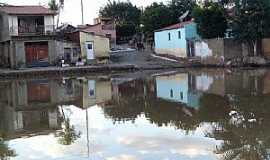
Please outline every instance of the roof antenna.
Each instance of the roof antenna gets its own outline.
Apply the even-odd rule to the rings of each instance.
[[[184,19],[188,16],[189,12],[189,11],[190,10],[186,11],[183,15],[179,17],[179,21],[182,22],[183,22]]]

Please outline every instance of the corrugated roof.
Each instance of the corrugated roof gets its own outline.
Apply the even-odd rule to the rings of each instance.
[[[185,21],[187,22],[183,22],[175,24],[165,27],[161,29],[156,30],[155,32],[158,32],[168,30],[177,29],[182,28],[186,25],[191,23],[194,21]]]
[[[56,14],[56,12],[42,6],[0,6],[0,12],[3,12],[7,14],[16,15],[52,15]]]

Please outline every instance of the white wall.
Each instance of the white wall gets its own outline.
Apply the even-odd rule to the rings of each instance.
[[[18,17],[14,15],[8,15],[9,19],[8,18],[9,22],[9,31],[11,36],[17,36],[18,34]]]
[[[45,29],[45,33],[48,33],[46,32],[51,31],[52,32],[53,31],[55,26],[53,25],[55,25],[54,22],[54,16],[52,15],[46,15],[48,16],[44,16],[44,21]]]

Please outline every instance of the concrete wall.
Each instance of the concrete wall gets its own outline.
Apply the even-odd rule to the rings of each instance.
[[[5,14],[1,14],[0,17],[1,15],[0,30],[1,34],[0,35],[0,41],[5,41],[10,40],[9,31],[9,16]]]
[[[229,60],[233,58],[239,58],[243,57],[243,48],[242,43],[236,41],[232,39],[224,39],[224,56],[225,60]]]
[[[167,30],[163,31],[155,32],[155,52],[158,54],[164,54],[171,55],[177,57],[187,57],[186,49],[187,51],[186,33],[185,28],[181,28],[179,29]],[[178,35],[180,30],[181,34],[181,38],[180,39]],[[171,38],[169,39],[169,33]]]
[[[204,39],[195,43],[195,54],[196,56],[201,58],[202,62],[205,64],[222,64],[226,61],[236,58],[242,58],[245,54],[245,47],[243,44],[232,39],[222,39],[218,38],[220,39]]]
[[[16,42],[14,48],[15,46],[16,64],[20,67],[25,67],[26,63],[26,59],[25,50],[24,42],[22,41],[18,41]]]
[[[80,53],[77,55],[76,56],[73,49],[75,49],[73,48],[80,49],[80,45],[78,43],[74,43],[65,41],[54,41],[50,42],[53,43],[50,45],[55,47],[55,51],[52,51],[50,56],[52,60],[53,61],[54,61],[65,56],[64,55],[65,48],[70,48],[71,50],[71,60],[72,62],[76,62],[81,55]]]
[[[57,52],[57,50],[58,46],[57,46],[55,41],[53,40],[38,40],[34,41],[11,41],[11,44],[9,48],[9,54],[11,58],[11,66],[12,68],[19,67],[26,67],[26,61],[25,46],[25,42],[48,42],[48,55],[49,63],[52,65],[54,65],[58,57],[59,52]]]
[[[108,57],[109,57],[110,45],[109,39],[104,37],[93,35],[89,33],[81,32],[80,33],[80,43],[82,56],[85,57],[87,56],[86,45],[85,47],[85,42],[93,42],[94,44],[94,54],[95,58]]]
[[[224,57],[224,43],[223,39],[205,39],[201,41],[196,41],[195,44],[195,55],[196,57],[200,57],[202,61],[202,63],[207,64],[218,64],[223,63]]]

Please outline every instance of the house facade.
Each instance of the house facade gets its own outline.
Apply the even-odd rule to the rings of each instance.
[[[72,42],[77,43],[80,45],[80,49],[81,55],[82,58],[87,60],[88,63],[97,62],[99,62],[103,60],[107,60],[109,58],[110,44],[109,38],[102,36],[96,35],[92,33],[77,30],[71,33],[68,33],[67,36]]]
[[[0,62],[6,66],[14,68],[26,67],[39,66],[47,66],[51,64],[55,63],[57,55],[56,49],[57,47],[55,43],[56,40],[55,35],[55,30],[54,17],[56,13],[42,6],[10,6],[1,6],[0,9],[0,58]]]
[[[195,55],[195,48],[194,43],[195,45],[195,40],[199,38],[198,34],[197,33],[197,28],[195,23],[191,21],[186,21],[188,22],[184,22],[172,25],[155,31],[154,35],[155,47],[155,52],[158,54],[171,56],[179,58],[184,58],[191,57]]]
[[[104,36],[108,38],[109,38],[111,46],[114,46],[116,43],[116,30],[114,21],[110,18],[106,18],[101,17],[94,19],[94,25],[87,25],[79,27],[81,31],[82,31],[95,34],[95,35],[99,35]]]

